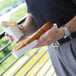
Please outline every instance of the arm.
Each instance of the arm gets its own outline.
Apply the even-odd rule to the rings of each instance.
[[[74,18],[67,23],[66,24],[66,25],[68,29],[71,33],[76,31],[76,15]]]
[[[27,16],[27,17],[24,24],[24,30],[25,36],[31,35],[33,33],[38,29],[35,22],[33,17],[32,14],[29,13]]]
[[[22,40],[25,36],[28,36],[35,32],[37,29],[37,27],[33,17],[32,14],[28,14],[24,24],[24,26],[19,26],[20,30],[24,33],[24,36],[20,38],[20,40],[18,42]],[[6,34],[6,38],[13,42],[13,40],[12,36],[11,36],[6,33],[5,36]]]
[[[55,28],[53,27],[50,29],[44,34],[39,38],[38,43],[36,46],[37,47],[43,46],[47,46],[51,44],[64,37],[65,35],[65,33],[62,27],[60,28]],[[76,31],[76,15],[74,18],[64,25],[69,29],[69,30],[71,33]]]

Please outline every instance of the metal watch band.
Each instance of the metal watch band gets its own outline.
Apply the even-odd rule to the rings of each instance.
[[[71,35],[71,34],[67,27],[65,26],[63,27],[62,27],[65,33],[64,39],[65,38]]]

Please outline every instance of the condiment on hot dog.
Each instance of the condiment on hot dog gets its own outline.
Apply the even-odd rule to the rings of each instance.
[[[8,22],[5,24],[4,25],[5,28],[11,27],[15,27],[16,26],[16,22]]]

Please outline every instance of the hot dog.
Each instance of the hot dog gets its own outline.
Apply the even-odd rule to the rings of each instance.
[[[46,23],[36,32],[30,37],[26,40],[21,43],[14,48],[14,51],[18,51],[20,49],[24,47],[30,43],[35,40],[38,40],[42,34],[43,34],[50,29],[53,25],[51,22],[48,22]]]

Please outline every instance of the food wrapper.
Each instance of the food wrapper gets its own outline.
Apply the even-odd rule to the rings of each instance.
[[[12,54],[16,57],[17,57],[17,58],[22,56],[24,54],[29,50],[33,48],[37,45],[37,40],[35,40],[26,46],[17,51],[15,51],[15,47],[19,46],[18,45],[13,48]]]
[[[23,35],[24,37],[24,35],[20,29],[19,28],[17,24],[16,23],[16,22],[3,21],[1,25],[2,25],[3,28],[8,35],[12,36],[12,37],[14,41],[15,42],[17,42]]]

